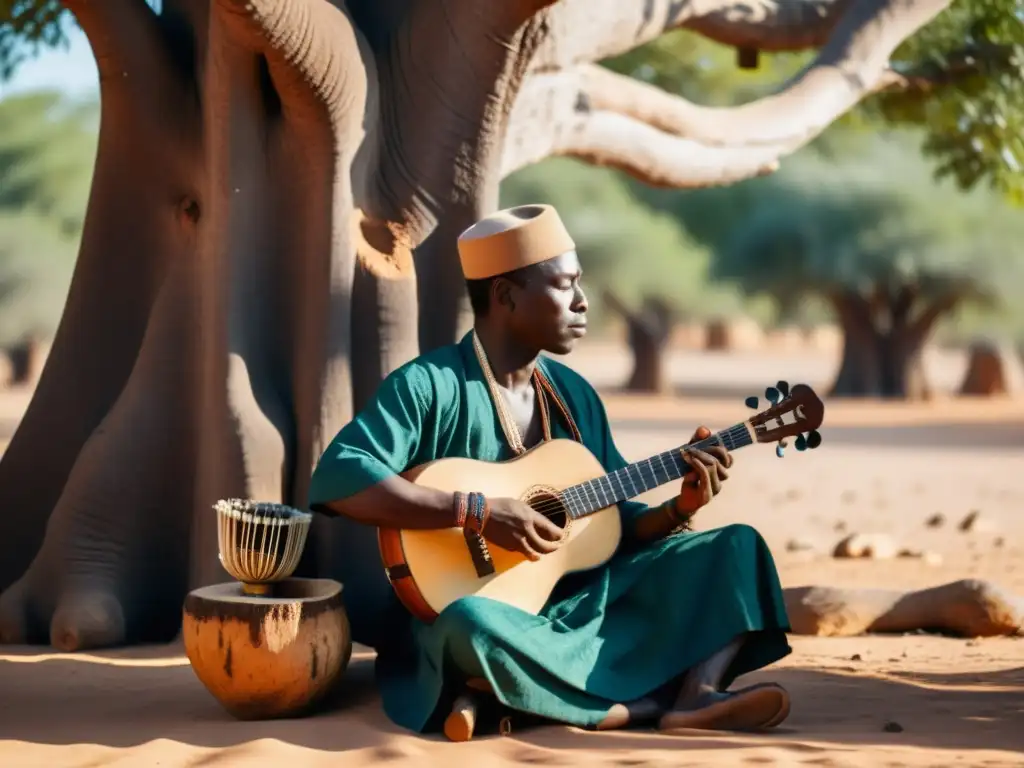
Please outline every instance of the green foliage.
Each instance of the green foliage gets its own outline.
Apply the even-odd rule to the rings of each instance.
[[[649,83],[693,101],[716,106],[729,106],[749,101],[763,95],[799,70],[812,57],[806,53],[790,53],[762,56],[756,69],[739,69],[735,51],[686,30],[674,30],[646,44],[603,63],[612,70]]]
[[[735,291],[708,289],[706,278],[710,252],[690,238],[672,215],[649,208],[637,199],[625,177],[612,170],[593,167],[571,159],[552,159],[519,171],[502,183],[501,205],[506,206],[533,203],[550,203],[557,208],[574,238],[585,271],[591,304],[595,306],[595,318],[602,318],[600,294],[604,288],[612,288],[625,302],[636,302],[647,295],[666,299],[683,314],[704,314],[715,309],[723,311],[739,306],[740,300]]]
[[[15,214],[8,212],[0,212],[0,345],[11,344],[30,334],[48,337],[55,332],[67,294],[77,252],[77,240],[60,235],[49,219],[34,213]]]
[[[922,125],[928,130],[922,146],[926,154],[936,160],[938,176],[951,178],[964,189],[984,183],[1024,204],[1024,4],[1019,0],[957,0],[949,9],[907,41],[896,52],[893,63],[898,72],[915,75],[917,86],[882,94],[864,108],[892,123]]]
[[[73,270],[90,187],[97,140],[97,106],[93,103],[66,102],[58,93],[42,92],[9,97],[0,102],[0,344],[9,344],[30,333],[46,336],[56,331]]]
[[[807,162],[775,180],[775,185],[750,214],[743,227],[723,240],[714,261],[713,276],[738,282],[747,292],[771,294],[785,309],[809,294],[826,295],[832,291],[853,289],[866,295],[881,292],[892,295],[903,285],[915,285],[924,297],[938,298],[951,293],[985,303],[1008,303],[1021,286],[1022,257],[1017,244],[1024,241],[1024,216],[984,188],[967,195],[950,182],[936,183],[921,158],[904,152],[902,141],[879,145],[861,164],[830,165],[827,161]]]
[[[59,0],[0,0],[0,82],[9,79],[18,65],[35,55],[44,47],[57,47],[67,44],[67,33],[70,16]]]
[[[98,106],[92,101],[80,103],[66,101],[58,92],[38,92],[10,97],[0,102],[0,211],[29,211],[52,219],[55,226],[68,236],[77,236],[82,228],[96,149],[98,126]]]

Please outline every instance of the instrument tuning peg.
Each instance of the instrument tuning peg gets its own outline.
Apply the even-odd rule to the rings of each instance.
[[[808,444],[807,439],[802,435],[798,435],[795,441],[795,447],[797,451],[803,451],[808,448]]]
[[[783,397],[788,397],[790,392],[790,387],[788,382],[783,380],[777,381],[776,387],[779,391]]]
[[[785,451],[785,447],[780,443],[776,445],[775,453],[778,458],[784,458]]]
[[[750,396],[745,399],[745,404],[748,408],[755,409],[759,406],[759,401],[758,397],[754,396]]]
[[[768,387],[765,391],[765,397],[772,405],[776,405],[780,399],[780,394],[779,390],[774,387]]]
[[[817,430],[812,430],[807,435],[806,440],[807,448],[814,449],[820,446],[822,442],[822,438],[820,434]]]

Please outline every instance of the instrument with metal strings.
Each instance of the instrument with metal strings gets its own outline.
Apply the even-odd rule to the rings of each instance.
[[[510,460],[492,463],[463,458],[441,459],[416,468],[402,475],[412,482],[452,493],[471,490],[488,496],[519,498],[563,528],[563,544],[554,552],[532,562],[521,554],[489,546],[482,535],[467,536],[463,529],[419,530],[379,529],[378,539],[385,570],[398,598],[414,616],[430,624],[447,605],[469,595],[485,596],[536,614],[544,606],[558,581],[567,574],[597,567],[611,559],[621,540],[621,524],[617,505],[664,484],[681,479],[691,468],[681,457],[685,450],[721,444],[731,451],[756,443],[778,443],[777,452],[781,457],[785,439],[794,437],[797,450],[814,449],[822,443],[818,428],[824,417],[823,403],[809,386],[781,383],[765,391],[771,406],[752,417],[695,444],[666,451],[609,473],[585,446],[571,439],[548,440]],[[757,408],[757,398],[747,398],[747,404]]]

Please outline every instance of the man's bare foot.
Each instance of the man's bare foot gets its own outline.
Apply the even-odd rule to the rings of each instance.
[[[663,711],[653,699],[643,698],[632,702],[612,705],[605,718],[596,726],[596,730],[614,730],[624,728],[631,725],[643,722],[651,722],[657,719]]]
[[[661,716],[658,729],[667,730],[686,728],[708,730],[755,730],[777,726],[788,716],[790,709],[790,699],[785,689],[776,684],[766,683],[748,687],[735,692],[703,692],[693,701],[693,705],[685,708],[679,706]]]

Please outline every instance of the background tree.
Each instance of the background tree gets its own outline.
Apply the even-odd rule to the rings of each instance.
[[[1020,257],[1009,251],[1024,235],[1020,213],[983,189],[967,197],[948,184],[932,184],[919,158],[906,154],[902,142],[890,144],[861,168],[802,168],[819,182],[816,189],[805,183],[780,191],[754,211],[746,224],[724,243],[712,265],[716,276],[737,280],[747,291],[768,293],[784,308],[791,308],[810,294],[828,302],[843,332],[843,356],[832,394],[839,395],[922,398],[931,394],[922,365],[922,353],[938,322],[967,302],[994,302],[999,298],[1010,299],[1006,286],[1020,287]]]
[[[61,649],[96,647],[176,632],[181,598],[188,586],[221,579],[211,504],[217,497],[244,496],[305,506],[310,470],[325,444],[389,371],[418,349],[453,340],[463,291],[454,244],[456,234],[496,204],[502,176],[556,153],[626,170],[649,183],[683,187],[723,184],[769,172],[869,94],[893,80],[887,62],[900,43],[943,11],[949,0],[848,0],[771,3],[745,14],[732,0],[700,4],[650,0],[517,0],[485,4],[466,0],[164,0],[158,5],[64,0],[93,46],[100,73],[101,121],[97,156],[81,247],[61,324],[35,395],[0,465],[0,637],[8,641],[48,639]],[[818,54],[776,93],[735,108],[706,108],[593,63],[649,42],[671,28],[686,28],[724,44],[762,50],[819,49]],[[5,0],[0,53],[17,56],[17,37],[54,39],[64,16],[53,0]],[[331,558],[333,526],[318,517],[306,568],[344,580],[346,564]]]
[[[670,387],[664,355],[677,319],[710,311],[723,312],[738,310],[743,302],[737,290],[707,284],[710,250],[694,241],[670,213],[653,210],[637,199],[623,175],[609,169],[597,168],[564,158],[556,158],[521,170],[502,182],[501,205],[515,205],[544,199],[558,208],[575,240],[586,277],[592,327],[601,332],[617,317],[625,327],[625,338],[633,357],[633,369],[625,385],[627,390],[638,392],[664,392]]]
[[[98,111],[96,103],[70,101],[51,91],[9,97],[0,102],[0,282],[5,287],[0,302],[0,345],[7,346],[30,338],[50,339],[57,327],[68,288],[84,219],[95,149]]]

